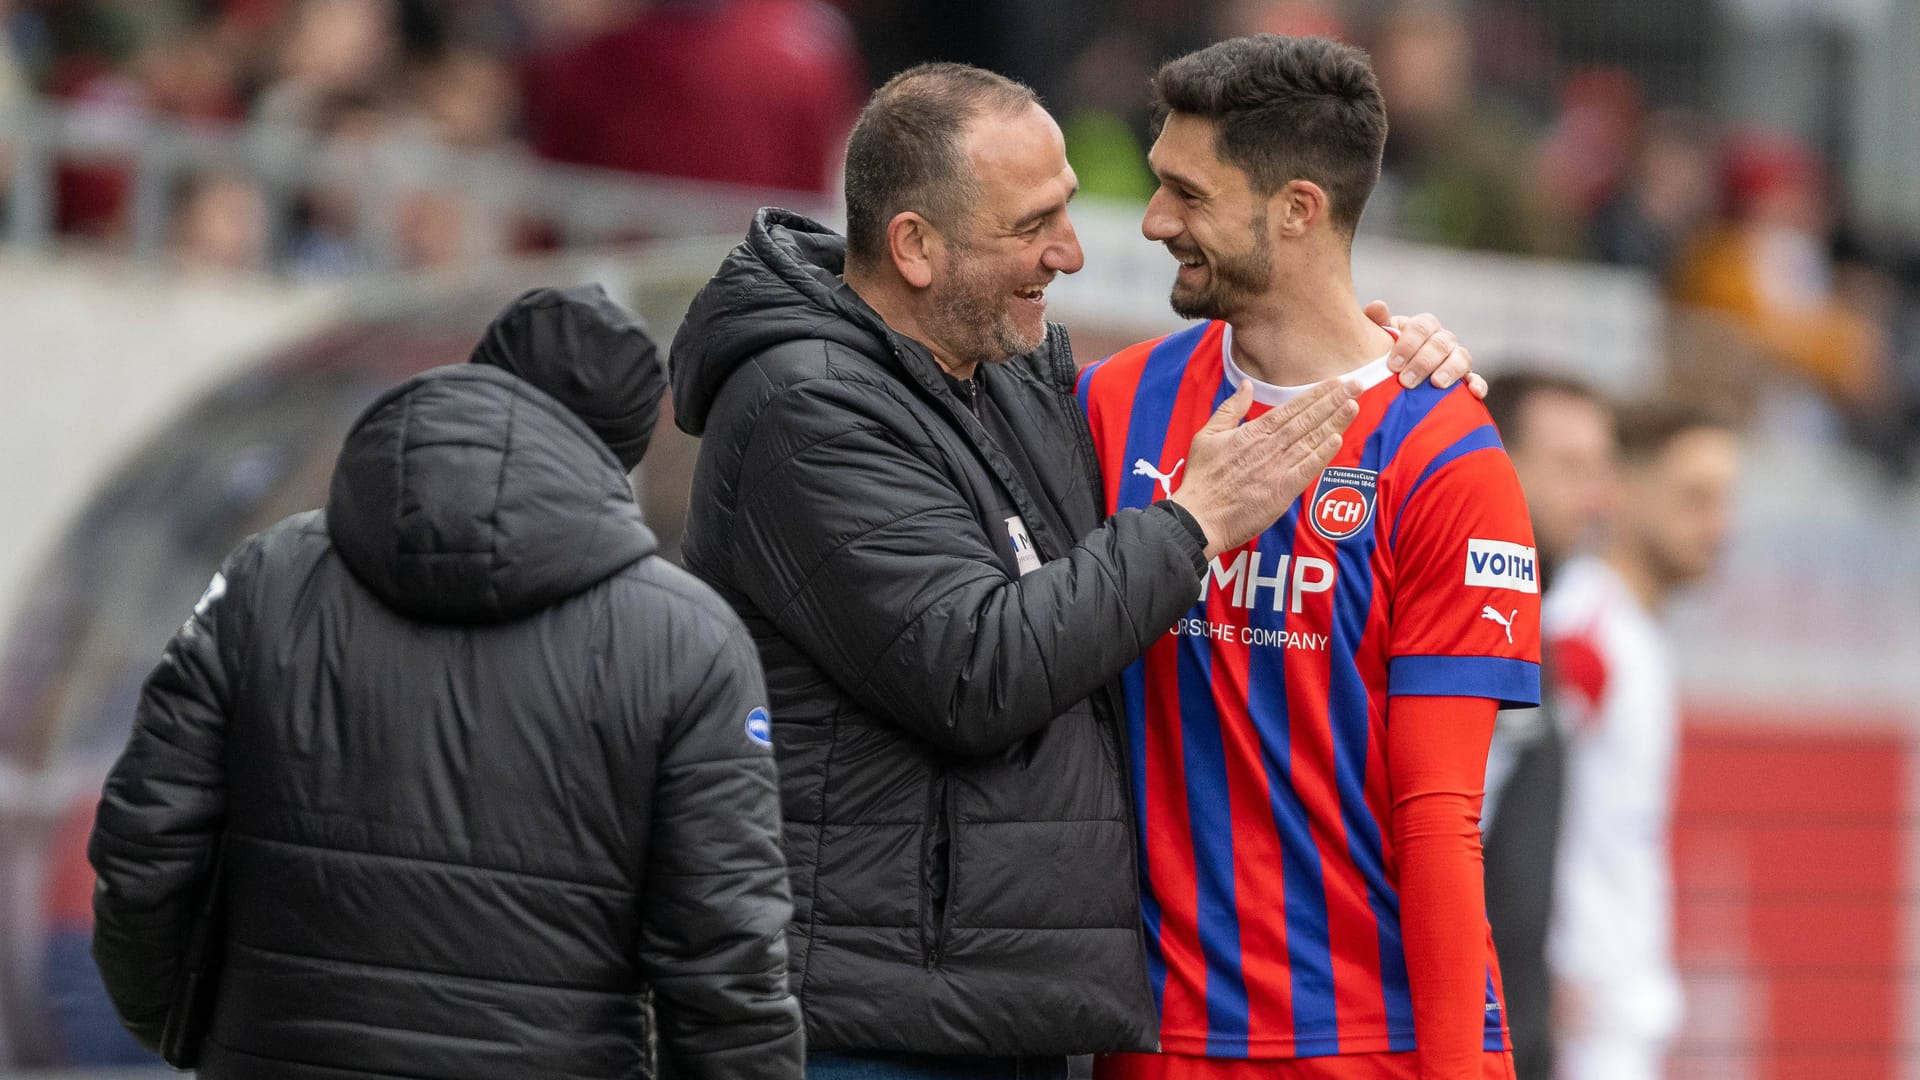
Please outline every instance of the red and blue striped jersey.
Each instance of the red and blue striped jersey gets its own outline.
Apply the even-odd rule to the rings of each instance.
[[[1403,389],[1381,359],[1349,377],[1366,386],[1338,456],[1282,518],[1249,544],[1213,559],[1196,606],[1123,675],[1152,978],[1162,1017],[1161,1049],[1188,1055],[1271,1058],[1414,1049],[1413,1007],[1401,937],[1385,735],[1394,695],[1479,696],[1511,705],[1538,704],[1538,572],[1527,508],[1486,409],[1464,387]],[[1190,439],[1245,376],[1230,362],[1230,328],[1215,321],[1129,348],[1082,371],[1078,390],[1098,451],[1110,511],[1149,504],[1176,491]],[[1487,1049],[1507,1046],[1490,933],[1487,945]],[[1257,384],[1252,416],[1300,391]]]

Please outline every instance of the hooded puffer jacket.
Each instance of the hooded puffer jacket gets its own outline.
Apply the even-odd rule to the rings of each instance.
[[[89,850],[99,877],[95,955],[123,1020],[150,1045],[157,1040],[196,908],[223,842],[224,960],[201,1077],[626,1078],[645,1074],[648,991],[652,991],[660,1052],[677,1076],[798,1078],[802,1048],[798,1008],[788,993],[784,931],[792,910],[778,843],[777,792],[758,663],[739,621],[707,587],[655,556],[620,463],[579,418],[520,378],[488,366],[438,368],[395,389],[368,409],[345,442],[326,511],[296,516],[248,540],[232,554],[144,688],[131,741],[109,778]]]
[[[958,1055],[1036,1055],[1153,1048],[1157,1027],[1141,932],[1127,776],[1122,765],[1117,677],[1193,603],[1205,564],[1201,540],[1167,503],[1105,519],[1091,440],[1073,393],[1074,362],[1057,326],[1037,352],[981,369],[974,381],[1018,445],[997,442],[922,345],[893,331],[841,280],[844,240],[798,215],[767,209],[695,301],[670,350],[677,422],[702,438],[684,547],[687,564],[737,608],[757,643],[768,676],[795,904],[793,981],[805,1014],[810,1049],[902,1051]]]

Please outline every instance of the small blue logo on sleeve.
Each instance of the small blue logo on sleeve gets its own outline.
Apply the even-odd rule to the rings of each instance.
[[[756,707],[746,716],[745,731],[748,737],[760,745],[772,747],[770,716],[764,707]]]

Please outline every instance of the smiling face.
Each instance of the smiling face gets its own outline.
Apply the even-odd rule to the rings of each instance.
[[[1066,207],[1077,188],[1077,178],[1067,162],[1061,130],[1044,110],[1035,104],[1017,113],[980,115],[969,127],[966,151],[976,179],[976,196],[960,223],[942,233],[942,248],[928,293],[924,328],[942,353],[962,366],[1000,362],[1038,347],[1045,339],[1046,288],[1058,274],[1078,272],[1085,260]]]
[[[1177,313],[1186,318],[1230,319],[1271,289],[1274,276],[1273,242],[1268,233],[1268,199],[1257,196],[1245,171],[1220,159],[1216,149],[1216,122],[1177,112],[1169,115],[1150,153],[1149,164],[1160,183],[1143,216],[1142,231],[1148,239],[1162,242],[1180,263],[1169,300]]]

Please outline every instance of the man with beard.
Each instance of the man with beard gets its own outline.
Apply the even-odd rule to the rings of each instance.
[[[1484,911],[1477,818],[1489,739],[1500,706],[1538,704],[1538,566],[1521,489],[1483,405],[1460,388],[1406,387],[1390,377],[1391,336],[1356,303],[1349,268],[1352,236],[1378,173],[1387,130],[1384,106],[1365,53],[1328,40],[1265,35],[1226,41],[1165,64],[1152,81],[1162,125],[1149,159],[1160,184],[1142,220],[1146,237],[1163,242],[1180,263],[1171,297],[1177,313],[1210,321],[1128,349],[1088,369],[1079,380],[1114,514],[1186,498],[1186,486],[1157,479],[1178,471],[1184,445],[1222,403],[1254,399],[1252,414],[1291,408],[1326,378],[1354,386],[1360,411],[1318,483],[1259,535],[1217,548],[1199,602],[1123,676],[1142,858],[1142,907],[1161,1022],[1160,1053],[1105,1057],[1098,1075],[1125,1080],[1248,1078],[1511,1080],[1494,955]]]
[[[1671,646],[1657,621],[1677,590],[1711,573],[1727,543],[1739,465],[1739,437],[1722,419],[1696,409],[1662,403],[1623,410],[1619,422],[1621,497],[1601,553],[1572,559],[1557,576],[1543,617],[1555,660],[1554,687],[1568,740],[1565,808],[1547,951],[1554,984],[1558,1074],[1568,1080],[1655,1080],[1662,1075],[1666,1045],[1681,1021],[1682,995],[1672,953],[1669,823],[1679,716]]]
[[[1274,519],[1337,449],[1352,393],[1333,382],[1247,425],[1244,397],[1224,407],[1189,443],[1180,500],[1103,518],[1099,479],[1073,391],[1074,362],[1063,330],[1045,323],[1045,286],[1083,261],[1066,206],[1076,187],[1058,128],[1026,87],[980,69],[936,63],[907,71],[876,92],[848,140],[846,240],[792,213],[766,209],[693,304],[671,350],[677,419],[702,440],[684,549],[687,565],[730,600],[754,634],[768,677],[795,903],[792,985],[804,1008],[812,1077],[1044,1077],[1065,1075],[1067,1054],[1153,1046],[1154,1014],[1140,932],[1115,677],[1193,601],[1208,556],[1244,541]],[[1410,364],[1425,376],[1451,348],[1442,332]]]

